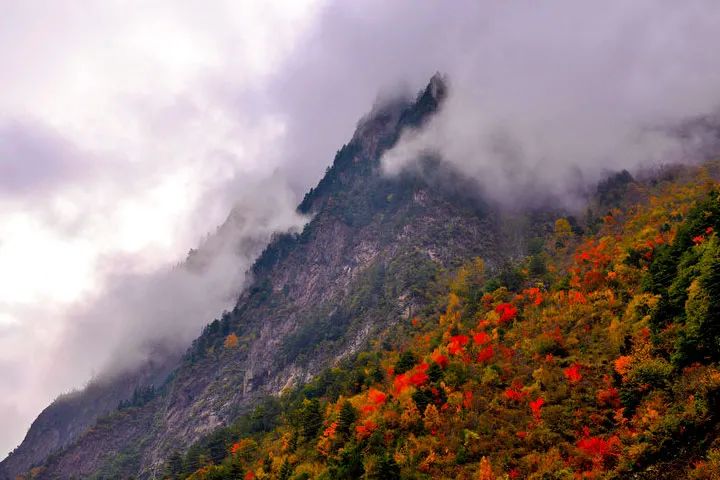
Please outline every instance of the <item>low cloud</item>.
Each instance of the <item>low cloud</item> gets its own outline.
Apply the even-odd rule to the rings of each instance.
[[[182,2],[158,0],[131,7],[114,1],[95,5],[65,0],[38,7],[32,2],[13,2],[0,19],[0,60],[3,72],[0,106],[0,367],[16,372],[0,381],[0,425],[26,425],[57,394],[83,384],[94,375],[142,362],[157,344],[182,349],[206,323],[232,305],[248,267],[272,232],[302,225],[294,210],[305,191],[319,180],[336,150],[349,139],[359,118],[368,111],[379,91],[420,90],[436,70],[448,74],[451,94],[441,113],[421,132],[409,132],[383,160],[389,174],[400,170],[426,151],[437,153],[479,182],[490,196],[512,203],[552,192],[567,201],[577,197],[577,184],[588,184],[604,170],[684,158],[713,137],[713,128],[678,135],[678,123],[707,116],[719,106],[720,65],[714,47],[720,26],[720,7],[715,0],[611,0],[599,4],[574,0],[497,2],[461,0],[453,3],[373,0],[365,2]],[[207,240],[213,253],[202,275],[178,266],[185,254],[224,221],[235,206],[229,241]],[[0,453],[20,442],[19,427],[0,433]]]
[[[55,188],[79,179],[93,169],[92,162],[70,142],[60,134],[41,122],[24,119],[16,119],[0,123],[0,196],[13,197],[34,194],[45,194]],[[19,159],[32,159],[32,161],[19,161]]]
[[[573,204],[582,193],[582,187],[592,184],[606,171],[690,160],[717,132],[691,128],[688,135],[677,135],[690,120],[714,114],[720,105],[720,64],[709,49],[720,23],[718,7],[707,2],[686,2],[682,8],[667,2],[605,2],[598,12],[582,2],[560,2],[529,5],[522,2],[507,3],[491,11],[471,43],[457,45],[456,63],[448,67],[450,94],[440,113],[421,131],[407,131],[397,146],[383,156],[384,171],[393,175],[426,153],[437,154],[464,173],[479,180],[488,195],[507,204],[528,204],[543,196]]]
[[[81,387],[92,378],[134,367],[158,351],[181,353],[206,323],[231,307],[246,280],[245,273],[273,232],[297,228],[305,221],[294,212],[298,199],[280,168],[284,163],[281,150],[286,129],[283,116],[263,102],[266,82],[278,69],[315,14],[318,2],[268,3],[259,6],[253,2],[175,2],[160,0],[130,7],[112,1],[97,5],[67,0],[38,8],[34,1],[7,5],[0,21],[0,63],[3,69],[3,87],[0,91],[0,365],[6,373],[0,382],[0,425],[9,426],[0,433],[0,452],[6,452],[19,443],[33,418],[58,394]],[[203,268],[181,266],[188,251],[201,245]],[[232,211],[231,220],[218,233],[213,233]]]
[[[52,357],[63,356],[67,359],[78,357],[69,364],[72,371],[83,365],[92,365],[100,375],[113,375],[137,367],[154,355],[182,353],[206,324],[234,306],[238,294],[250,279],[247,274],[252,264],[275,232],[300,231],[307,219],[295,212],[295,200],[285,185],[273,178],[268,178],[257,184],[246,183],[227,220],[215,231],[202,240],[183,263],[144,273],[117,272],[117,266],[125,262],[114,256],[103,261],[107,268],[105,289],[98,297],[89,299],[68,314],[67,328]]]
[[[0,368],[6,373],[0,386],[4,400],[0,405],[0,415],[8,438],[17,441],[29,425],[28,413],[34,415],[58,394],[80,388],[92,379],[109,378],[144,365],[149,360],[162,363],[183,353],[205,325],[234,306],[238,294],[250,279],[247,275],[252,264],[275,232],[299,231],[308,219],[295,212],[296,199],[284,182],[277,176],[244,179],[242,190],[234,195],[235,203],[225,222],[214,231],[197,241],[197,246],[185,257],[180,255],[175,262],[150,266],[134,253],[105,252],[97,258],[92,276],[103,281],[101,286],[82,295],[80,299],[69,304],[55,301],[27,306],[18,303],[0,302],[2,310],[13,313],[0,320]],[[213,194],[221,195],[222,187]]]

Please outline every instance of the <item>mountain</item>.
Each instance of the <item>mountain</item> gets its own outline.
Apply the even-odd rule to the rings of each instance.
[[[101,417],[116,411],[119,405],[128,406],[142,401],[166,380],[167,375],[175,369],[190,341],[201,319],[189,319],[173,323],[176,335],[146,340],[145,344],[137,346],[136,357],[146,359],[139,362],[116,358],[111,364],[113,369],[93,378],[85,388],[61,395],[46,408],[32,424],[23,442],[0,465],[0,478],[15,476],[44,461],[47,457],[72,443]],[[210,292],[214,299],[200,298],[194,304],[209,305],[203,310],[212,310],[211,305],[224,303],[226,294],[235,288],[236,280],[251,261],[257,258],[269,241],[271,233],[278,223],[275,218],[264,222],[268,212],[248,212],[235,207],[217,230],[204,238],[197,248],[191,250],[184,261],[154,277],[134,279],[145,282],[142,289],[147,298],[153,298],[154,294],[169,296],[178,292],[167,282],[172,282],[184,289],[212,284],[221,286],[218,292]],[[174,309],[160,308],[168,312],[178,312],[182,309],[176,305]],[[186,301],[181,305],[193,307],[193,301]],[[124,315],[132,315],[131,310],[125,310]],[[171,313],[166,313],[164,317],[171,318]],[[200,289],[196,295],[204,295]],[[226,289],[222,283],[230,284]],[[116,318],[123,319],[119,313]]]
[[[470,259],[429,292],[436,301],[410,318],[400,319],[386,338],[307,383],[209,435],[167,462],[163,478],[201,480],[270,478],[287,479],[403,479],[452,478],[489,480],[512,479],[571,479],[584,478],[657,480],[720,479],[720,206],[720,160],[698,166],[665,168],[639,180],[622,171],[600,183],[585,215],[574,226],[568,217],[557,217],[553,230],[532,245],[528,256],[515,264],[516,279],[488,271],[480,259]]]
[[[307,194],[297,210],[313,217],[301,233],[276,235],[252,267],[253,282],[242,292],[234,308],[206,327],[163,383],[104,416],[110,401],[97,410],[99,419],[80,425],[52,447],[60,450],[41,461],[49,449],[42,446],[41,435],[29,435],[15,453],[3,462],[0,473],[8,477],[35,464],[43,466],[35,471],[36,478],[158,478],[172,454],[180,453],[218,428],[226,426],[270,396],[275,397],[309,381],[322,372],[378,342],[386,341],[398,322],[432,307],[437,281],[470,259],[482,256],[490,271],[501,272],[508,263],[525,255],[529,239],[547,232],[550,215],[527,216],[507,214],[481,198],[479,187],[430,156],[420,161],[417,168],[392,179],[380,173],[380,158],[405,129],[418,128],[441,107],[448,86],[438,74],[414,100],[397,100],[378,105],[360,122],[352,139],[338,151],[333,163],[316,187]],[[128,389],[113,398],[128,397]]]
[[[0,465],[0,478],[11,478],[30,469],[34,465],[42,463],[49,455],[69,445],[94,424],[97,419],[116,410],[120,402],[130,400],[141,392],[146,391],[153,385],[161,384],[174,367],[179,357],[165,352],[131,372],[125,372],[106,379],[97,379],[89,383],[84,389],[61,395],[37,417],[31,426],[22,444],[9,455]]]
[[[720,239],[720,168],[716,121],[694,120],[676,134],[702,144],[702,165],[668,166],[634,176],[624,170],[602,180],[575,216],[543,204],[510,209],[486,200],[480,187],[429,152],[398,176],[384,176],[379,160],[407,129],[420,128],[442,107],[449,86],[436,74],[416,98],[379,103],[359,122],[352,139],[340,149],[320,182],[305,195],[297,210],[309,219],[301,232],[275,235],[252,265],[249,282],[230,311],[206,326],[185,352],[58,399],[36,420],[22,445],[0,465],[0,478],[70,479],[153,478],[205,480],[236,479],[515,479],[629,478],[634,479],[720,479]],[[200,270],[211,258],[202,248],[190,253],[186,267]],[[254,239],[244,247],[259,253],[262,239]],[[219,233],[243,216],[235,211]],[[210,238],[206,245],[227,245],[223,238]]]

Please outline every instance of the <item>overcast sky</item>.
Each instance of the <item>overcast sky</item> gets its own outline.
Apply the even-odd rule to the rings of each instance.
[[[719,104],[720,64],[716,50],[720,21],[720,4],[713,0],[561,1],[480,2],[291,0],[286,2],[196,1],[0,1],[0,405],[0,456],[18,444],[33,418],[59,393],[81,386],[124,354],[133,357],[144,336],[154,340],[171,333],[185,343],[224,308],[230,307],[253,255],[225,258],[203,278],[177,278],[168,272],[235,208],[241,214],[237,234],[262,240],[277,230],[300,227],[305,220],[292,212],[305,190],[314,185],[379,93],[420,89],[437,69],[449,75],[452,93],[447,107],[429,129],[404,141],[384,160],[390,174],[409,163],[419,150],[432,149],[485,183],[490,194],[502,197],[508,190],[551,189],[577,178],[592,179],[603,169],[676,159],[679,145],[661,131],[684,119],[715,112]]]

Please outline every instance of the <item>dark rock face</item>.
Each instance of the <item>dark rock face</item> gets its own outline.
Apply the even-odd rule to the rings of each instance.
[[[134,475],[149,479],[161,475],[163,463],[173,451],[182,451],[203,436],[251,408],[261,397],[279,394],[284,389],[306,381],[341,359],[359,351],[372,339],[381,338],[388,327],[422,307],[428,301],[422,296],[440,273],[476,256],[483,257],[490,268],[523,251],[522,236],[508,228],[498,211],[468,191],[478,192],[437,160],[425,159],[414,172],[387,179],[379,173],[381,154],[396,142],[403,128],[419,127],[439,106],[446,93],[445,82],[437,75],[414,102],[399,101],[376,109],[360,123],[352,140],[339,151],[332,166],[318,185],[306,195],[298,210],[314,215],[301,234],[278,235],[253,265],[253,283],[241,294],[233,311],[207,326],[180,361],[157,395],[143,404],[119,410],[80,426],[50,448],[42,447],[41,435],[30,434],[19,450],[34,451],[35,455],[12,456],[3,463],[0,476],[41,461],[52,449],[64,448],[43,462],[46,467],[40,478],[108,478],[109,472],[124,478]],[[232,332],[240,339],[236,347],[224,346],[224,339]],[[107,404],[97,415],[108,412]]]
[[[68,446],[79,437],[101,417],[117,410],[120,403],[132,398],[134,393],[153,385],[160,385],[178,361],[178,356],[165,353],[146,363],[137,369],[108,378],[95,380],[82,390],[62,395],[44,410],[32,424],[22,444],[9,455],[0,465],[0,478],[12,478],[28,470],[33,466],[43,463],[50,455],[59,451]]]

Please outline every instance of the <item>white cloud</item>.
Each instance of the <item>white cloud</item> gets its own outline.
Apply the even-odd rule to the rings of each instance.
[[[156,305],[143,301],[142,290],[158,295],[196,290],[213,293],[211,301],[186,304],[192,315],[182,316],[180,342],[231,300],[222,298],[243,282],[236,274],[249,264],[251,254],[225,262],[237,271],[217,267],[201,285],[189,276],[174,277],[167,271],[240,201],[247,216],[236,231],[260,241],[272,232],[302,222],[291,212],[300,195],[314,183],[379,91],[405,81],[419,89],[436,70],[448,72],[454,93],[444,113],[424,135],[402,145],[406,153],[438,148],[461,169],[503,192],[528,183],[555,188],[562,178],[622,164],[665,150],[667,137],[632,130],[647,121],[662,123],[716,108],[719,63],[715,50],[720,11],[714,0],[655,0],[584,2],[575,0],[498,2],[492,1],[423,2],[369,0],[365,2],[287,1],[53,1],[5,2],[0,20],[0,359],[3,375],[0,384],[0,453],[18,443],[21,430],[59,391],[80,385],[124,350],[142,356],[141,342],[126,342],[134,337],[155,342],[175,327]],[[160,319],[142,323],[148,314]]]
[[[0,453],[18,444],[21,431],[56,394],[85,383],[93,372],[101,371],[123,347],[128,356],[140,355],[138,344],[158,340],[161,327],[184,343],[233,300],[251,257],[224,258],[201,277],[169,271],[206,234],[222,222],[236,201],[244,199],[253,183],[262,182],[269,187],[254,194],[273,207],[263,213],[277,218],[265,226],[262,218],[250,218],[239,234],[266,240],[273,228],[288,229],[303,220],[291,214],[296,200],[282,181],[269,180],[282,161],[276,148],[286,134],[283,120],[271,111],[249,110],[240,97],[252,98],[268,76],[274,74],[315,19],[320,3],[312,0],[295,2],[140,2],[13,2],[5,4],[0,22],[0,62],[3,72],[0,94],[0,242],[0,368],[17,370],[13,382],[5,372],[0,387],[0,424],[12,426],[0,436]],[[184,318],[171,325],[159,309],[165,295],[191,296],[191,291],[204,291],[193,304],[179,302],[173,314]],[[153,313],[158,324],[152,333],[139,331]],[[88,342],[81,329],[105,332]],[[233,103],[222,92],[227,84],[239,100]],[[156,295],[157,308],[151,310],[148,295]]]
[[[683,160],[686,144],[667,130],[697,116],[717,114],[720,103],[720,63],[710,47],[720,26],[720,10],[716,2],[701,1],[677,2],[603,2],[602,11],[581,1],[558,1],[530,6],[525,2],[507,2],[487,10],[485,28],[480,28],[468,46],[466,37],[447,49],[451,93],[441,112],[421,131],[407,132],[402,141],[382,158],[386,172],[396,173],[424,153],[439,154],[466,174],[477,179],[488,195],[507,204],[537,202],[539,195],[553,194],[555,199],[575,204],[577,189],[591,184],[607,171]],[[472,35],[469,29],[461,34]]]

